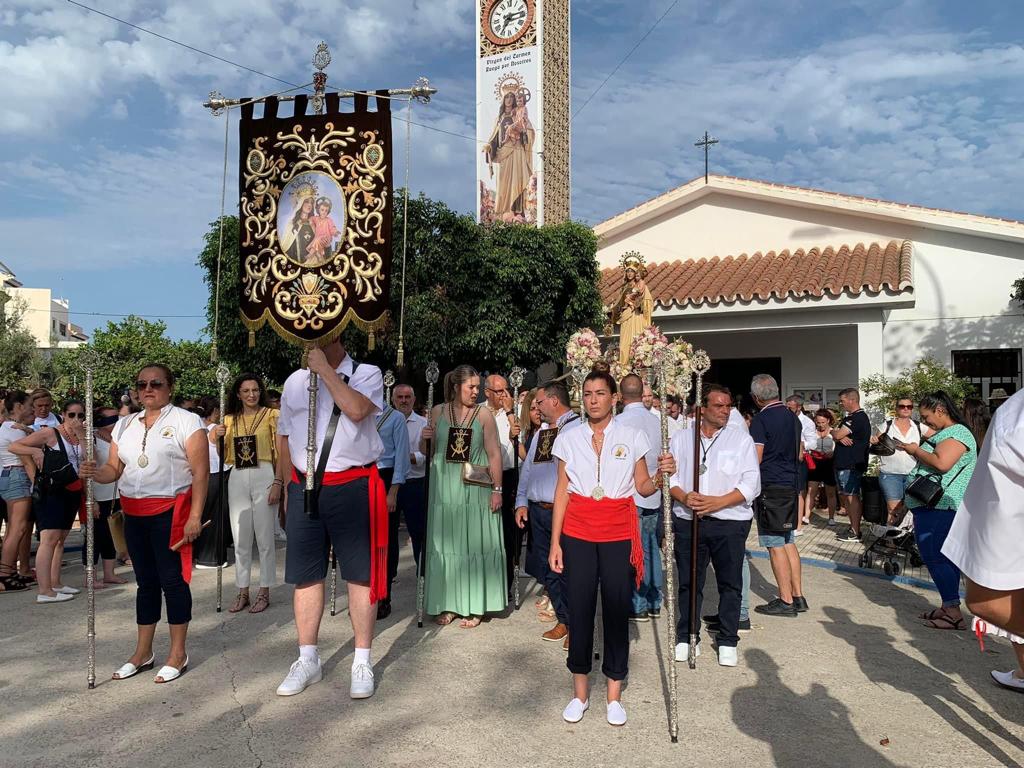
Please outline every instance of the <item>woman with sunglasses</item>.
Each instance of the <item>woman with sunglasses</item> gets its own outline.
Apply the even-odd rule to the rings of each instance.
[[[82,478],[92,477],[101,484],[117,481],[125,517],[125,533],[137,581],[136,617],[139,631],[135,653],[113,675],[113,679],[125,679],[154,666],[153,640],[161,612],[161,593],[166,602],[171,645],[167,661],[154,679],[157,684],[175,680],[187,669],[186,639],[192,604],[190,587],[193,542],[200,532],[209,475],[209,441],[199,415],[171,405],[175,377],[166,365],[154,364],[139,370],[136,385],[143,412],[122,418],[114,430],[107,463],[99,467],[93,462],[82,462]]]
[[[84,404],[79,400],[71,400],[64,406],[62,422],[55,427],[46,427],[11,444],[9,449],[12,454],[32,457],[35,466],[29,468],[33,472],[39,498],[35,511],[40,537],[36,558],[36,569],[38,585],[37,604],[65,602],[72,599],[81,590],[62,584],[61,569],[64,543],[78,513],[82,496],[82,485],[79,474],[84,442]],[[72,471],[59,481],[47,482],[39,476],[47,453],[59,453],[58,466],[69,465]]]
[[[903,502],[909,475],[914,469],[918,462],[906,451],[896,451],[892,456],[880,456],[879,485],[887,504],[889,525],[895,525],[899,507]],[[881,435],[886,435],[894,440],[907,444],[919,445],[923,438],[932,433],[927,426],[912,418],[914,405],[913,398],[906,396],[897,397],[894,417],[885,422],[870,439],[872,445],[877,444]]]

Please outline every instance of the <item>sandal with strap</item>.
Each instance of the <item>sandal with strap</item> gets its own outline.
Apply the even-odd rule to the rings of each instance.
[[[230,613],[238,613],[248,606],[250,603],[249,595],[247,591],[240,591],[237,596],[235,603],[229,610]]]
[[[955,619],[943,613],[929,619],[924,622],[925,627],[946,631],[953,630],[961,631],[966,630],[966,624],[963,618]]]
[[[26,590],[29,586],[22,577],[21,578],[15,569],[9,566],[0,566],[0,586],[2,586],[1,592],[13,592]]]
[[[435,623],[441,626],[446,626],[452,623],[456,617],[455,613],[449,612],[444,612],[438,615],[435,619]]]
[[[459,628],[466,629],[470,629],[478,627],[482,623],[482,618],[478,616],[471,616],[462,619],[459,624]]]
[[[269,606],[269,589],[260,589],[258,593],[255,601],[249,609],[249,614],[257,614],[266,610]]]

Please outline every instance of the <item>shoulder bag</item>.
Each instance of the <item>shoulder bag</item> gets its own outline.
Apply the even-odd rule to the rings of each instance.
[[[467,460],[462,465],[462,479],[464,484],[483,487],[493,487],[493,480],[490,473],[490,467],[487,465],[476,465]],[[474,410],[468,425],[471,429],[480,409],[478,405]],[[454,415],[454,409],[451,414]]]
[[[43,463],[37,475],[33,495],[36,499],[57,491],[61,491],[78,479],[77,473],[70,463],[66,449],[59,433],[55,430],[57,438],[57,448],[43,445]]]
[[[948,485],[943,482],[946,475],[935,472],[930,472],[916,477],[906,488],[905,495],[919,502],[926,507],[934,507],[942,498]],[[964,463],[952,478],[949,483],[955,480],[968,464]],[[933,441],[929,439],[924,442],[935,445]]]

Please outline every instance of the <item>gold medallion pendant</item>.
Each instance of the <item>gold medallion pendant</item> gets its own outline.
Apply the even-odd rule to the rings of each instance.
[[[141,454],[138,459],[137,463],[140,468],[146,468],[149,464],[149,460],[146,454]]]
[[[591,492],[591,497],[595,500],[599,501],[603,499],[605,495],[605,491],[600,485],[596,485]]]

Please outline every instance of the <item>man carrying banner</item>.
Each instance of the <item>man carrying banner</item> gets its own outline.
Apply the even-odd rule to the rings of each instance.
[[[374,422],[383,409],[383,377],[377,366],[354,363],[339,340],[320,349],[312,348],[308,355],[308,368],[295,371],[284,384],[278,428],[278,454],[292,480],[288,486],[286,527],[287,543],[285,581],[296,586],[293,603],[300,655],[277,690],[278,695],[293,696],[323,678],[317,643],[324,604],[324,580],[327,574],[329,545],[333,545],[342,577],[348,582],[348,606],[353,628],[355,649],[350,692],[351,698],[368,698],[374,694],[374,679],[370,655],[376,612],[374,603],[386,595],[388,518],[384,484],[375,465],[384,448]],[[310,371],[319,377],[316,419],[316,478],[315,497],[307,515],[303,508],[304,474],[309,419],[308,390]]]

